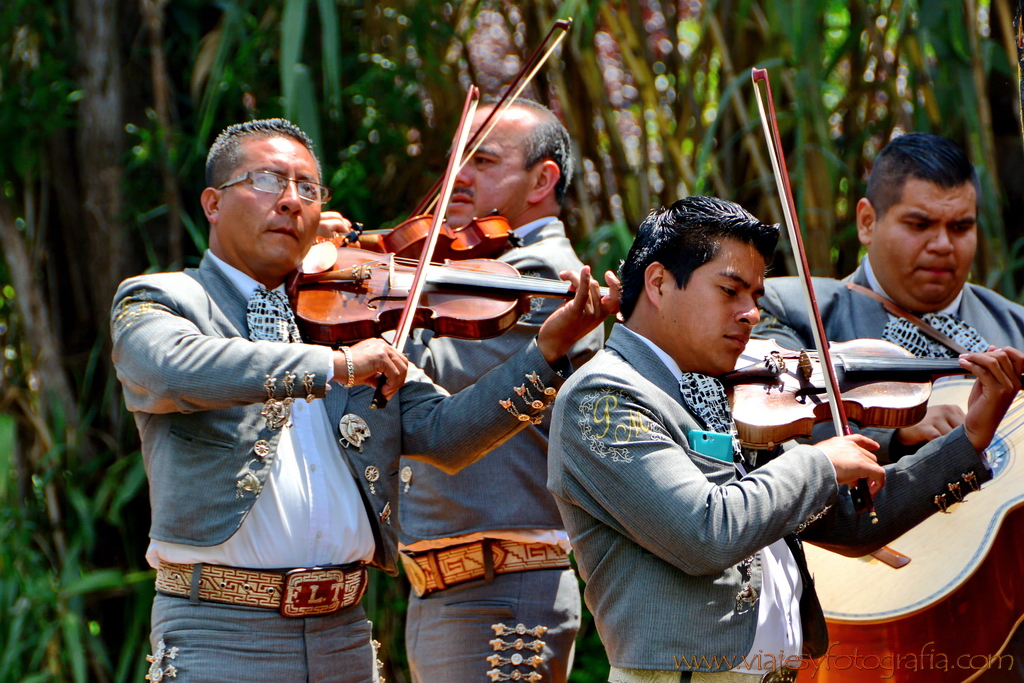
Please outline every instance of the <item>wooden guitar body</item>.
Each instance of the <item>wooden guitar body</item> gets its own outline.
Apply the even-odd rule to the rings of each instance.
[[[888,545],[912,560],[898,570],[873,558],[849,558],[806,544],[807,558],[828,623],[831,648],[824,659],[806,663],[800,682],[849,683],[888,681],[895,683],[966,683],[988,671],[987,681],[1020,681],[1023,662],[1009,654],[1000,656],[1010,636],[1024,619],[1024,393],[1015,399],[987,452],[995,477],[963,502],[949,506],[947,515],[939,512]],[[936,383],[931,402],[966,406],[973,379],[958,378]]]

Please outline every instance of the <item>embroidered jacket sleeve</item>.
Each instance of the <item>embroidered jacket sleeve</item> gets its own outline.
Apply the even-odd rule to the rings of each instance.
[[[456,472],[496,447],[530,423],[531,418],[548,409],[554,399],[554,393],[565,381],[545,360],[533,339],[507,360],[458,393],[450,396],[440,387],[434,384],[417,368],[399,392],[402,414],[403,456],[425,460],[449,473]],[[533,401],[519,395],[516,388],[525,384],[531,387]]]
[[[803,539],[850,557],[866,555],[898,537],[931,515],[941,511],[943,503],[937,502],[937,496],[948,505],[967,495],[977,486],[991,479],[991,471],[985,466],[964,432],[963,427],[959,427],[948,434],[924,445],[915,454],[906,456],[894,464],[886,466],[886,485],[872,497],[880,523],[872,525],[868,515],[855,512],[847,486],[841,487],[839,499],[829,513],[800,533]]]
[[[169,273],[132,278],[122,283],[115,297],[112,315],[113,359],[129,410],[155,414],[228,408],[258,403],[269,398],[265,385],[268,375],[273,378],[275,397],[284,398],[287,373],[296,374],[294,390],[296,398],[311,393],[322,398],[326,390],[326,372],[331,366],[332,351],[328,347],[303,344],[286,344],[262,341],[253,342],[241,336],[215,300],[205,295],[200,284],[184,273]],[[303,386],[308,372],[312,376],[309,385]],[[181,296],[186,288],[190,296]]]
[[[624,362],[602,366],[560,398],[552,430],[550,488],[554,493],[688,574],[710,574],[721,572],[796,529],[799,524],[834,500],[837,488],[832,467],[822,452],[808,445],[793,449],[774,461],[738,480],[734,465],[697,453],[685,445],[687,431],[701,428],[676,400],[647,382]]]

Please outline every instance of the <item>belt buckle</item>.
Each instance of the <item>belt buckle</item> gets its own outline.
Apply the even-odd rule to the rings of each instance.
[[[280,612],[285,617],[306,617],[330,614],[356,603],[361,597],[365,585],[363,580],[364,572],[358,570],[347,572],[341,568],[327,568],[315,567],[310,569],[295,569],[288,572],[285,576]]]
[[[413,556],[405,551],[401,551],[399,556],[406,574],[411,586],[417,597],[423,597],[427,592],[427,578],[425,573]]]
[[[766,673],[761,679],[761,683],[793,683],[797,680],[798,670],[788,667],[784,667],[777,670]]]

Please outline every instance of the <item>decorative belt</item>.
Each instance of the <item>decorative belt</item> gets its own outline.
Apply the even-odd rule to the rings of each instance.
[[[568,555],[560,546],[541,543],[526,543],[501,539],[484,539],[479,541],[418,552],[402,551],[400,556],[407,575],[416,594],[421,597],[435,591],[476,579],[484,578],[491,580],[495,575],[542,569],[566,568],[570,566]]]
[[[194,565],[178,564],[161,561],[157,571],[156,588],[158,592],[173,596],[190,597],[194,570],[198,572],[198,596],[200,600],[228,604],[279,610],[284,617],[303,617],[328,615],[359,603],[367,587],[367,569],[359,563],[308,568],[272,570],[252,570],[225,566],[200,564]]]

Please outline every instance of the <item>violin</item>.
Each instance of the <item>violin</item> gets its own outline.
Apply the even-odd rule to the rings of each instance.
[[[731,394],[733,414],[741,440],[745,446],[758,449],[769,449],[782,442],[799,437],[811,437],[814,424],[831,420],[822,364],[816,351],[783,349],[775,340],[751,340],[737,362],[737,369],[719,378]],[[831,345],[831,357],[847,418],[861,427],[901,428],[915,424],[924,418],[934,377],[970,374],[953,358],[918,358],[900,346],[883,340],[858,339]]]
[[[503,253],[511,244],[510,239],[511,227],[505,218],[495,213],[481,218],[475,218],[465,226],[451,229],[445,222],[440,229],[432,261],[441,262],[448,260],[475,259],[490,259]],[[375,230],[354,232],[342,237],[346,240],[346,245],[336,241],[337,246],[353,246],[363,250],[381,253],[391,253],[402,259],[420,259],[433,218],[429,213],[411,217],[390,230]]]
[[[335,247],[336,259],[329,268],[321,272],[305,272],[300,268],[286,283],[298,327],[307,341],[336,347],[357,342],[396,329],[410,291],[417,262],[401,259],[393,254],[382,254],[354,248]],[[450,336],[463,339],[486,339],[499,336],[513,327],[522,315],[530,310],[529,298],[538,297],[569,299],[573,297],[569,282],[521,276],[513,266],[499,261],[476,259],[429,265],[426,270],[426,284],[413,318],[413,326],[432,330],[438,336]]]

